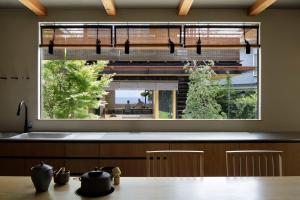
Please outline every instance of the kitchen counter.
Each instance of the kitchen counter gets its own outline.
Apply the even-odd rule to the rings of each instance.
[[[274,133],[252,132],[33,132],[31,133],[16,134],[10,133],[1,133],[0,141],[53,141],[57,142],[62,141],[62,142],[75,141],[87,141],[114,142],[300,142],[300,134],[296,133]]]
[[[191,200],[209,200],[216,199],[233,200],[248,199],[255,200],[262,199],[267,200],[290,199],[299,199],[300,193],[300,177],[224,177],[206,177],[202,178],[198,177],[183,178],[171,177],[154,178],[150,177],[141,177],[137,178],[129,177],[121,177],[121,182],[119,186],[115,186],[115,191],[108,196],[97,198],[85,198],[78,196],[75,192],[80,186],[80,180],[71,178],[69,184],[62,186],[58,186],[51,182],[48,192],[40,193],[36,193],[32,183],[29,177],[15,177],[9,176],[7,177],[0,177],[0,199],[11,200],[21,199],[32,200],[74,200],[78,199],[125,200],[132,200],[136,199],[141,200]]]

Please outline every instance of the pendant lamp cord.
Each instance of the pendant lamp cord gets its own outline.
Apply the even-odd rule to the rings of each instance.
[[[246,30],[244,26],[243,30],[244,28],[244,34],[243,32],[244,38],[245,43],[247,43],[246,36]]]
[[[170,27],[168,23],[168,38],[170,42]]]
[[[198,37],[198,41],[202,42],[201,41],[200,35],[201,33],[200,32],[201,28],[199,27]]]
[[[97,42],[98,40],[98,27],[97,30],[97,37],[96,35],[97,38]]]
[[[129,27],[127,22],[127,39],[129,42]]]
[[[53,35],[52,42],[54,42],[55,38],[56,30],[55,26],[53,30]]]

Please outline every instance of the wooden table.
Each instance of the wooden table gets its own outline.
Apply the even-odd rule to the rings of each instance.
[[[300,199],[300,177],[268,177],[260,178],[256,177],[242,178],[208,177],[202,178],[153,178],[141,177],[137,178],[127,177],[129,178],[121,177],[121,185],[117,186],[115,192],[105,197],[94,199],[113,200],[238,200],[293,200]],[[48,192],[36,194],[33,186],[30,177],[0,177],[0,200],[25,200],[29,199],[50,200],[67,200],[86,199],[76,195],[75,191],[80,185],[79,181],[72,178],[68,184],[64,186],[55,186],[52,181]]]

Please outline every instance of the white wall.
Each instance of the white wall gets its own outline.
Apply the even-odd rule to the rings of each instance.
[[[256,62],[257,56],[257,50],[256,48],[252,48],[251,50],[251,54],[246,54],[246,48],[241,48],[240,51],[240,58],[242,66],[257,66],[257,60]]]
[[[23,119],[16,116],[18,102],[23,99],[28,102],[30,110],[29,114],[34,126],[34,130],[73,131],[159,131],[273,131],[300,131],[300,61],[299,57],[300,47],[300,9],[288,10],[269,10],[256,17],[246,16],[246,10],[240,9],[231,9],[227,10],[217,9],[193,9],[187,17],[178,17],[175,9],[151,10],[141,10],[119,9],[117,17],[108,17],[101,9],[89,10],[49,10],[47,18],[38,18],[25,9],[0,9],[0,76],[16,76],[20,77],[29,76],[30,80],[23,79],[15,80],[10,79],[6,80],[0,79],[0,131],[20,131],[23,126]],[[121,21],[196,21],[222,21],[239,22],[243,21],[254,22],[261,22],[262,56],[262,121],[237,121],[233,120],[227,121],[203,121],[195,120],[165,121],[161,120],[157,121],[87,121],[83,120],[73,121],[38,121],[37,117],[38,63],[38,21],[97,21],[101,22],[108,21],[116,22]]]

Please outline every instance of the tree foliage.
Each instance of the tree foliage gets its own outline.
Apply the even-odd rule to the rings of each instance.
[[[102,72],[107,63],[104,61],[100,61],[87,66],[85,61],[61,60],[52,60],[50,61],[44,61],[43,66],[43,76],[42,83],[43,91],[42,89],[43,118],[58,119],[71,119],[92,118],[96,116],[88,112],[88,109],[93,108],[98,108],[100,105],[106,103],[101,99],[106,95],[105,88],[108,86],[112,79],[113,74],[103,74],[99,79],[99,73]]]
[[[233,88],[231,78],[231,76],[228,72],[225,81],[225,83],[220,89],[217,96],[217,101],[221,106],[224,113],[226,113],[228,119],[253,119],[257,118],[257,94],[255,89],[245,89],[247,88],[241,89],[243,88],[237,89]]]
[[[220,87],[217,82],[213,80],[214,72],[211,68],[214,62],[210,61],[202,62],[192,61],[187,64],[187,69],[190,73],[189,80],[189,88],[187,96],[186,104],[186,108],[183,112],[183,118],[188,119],[221,119],[226,118],[225,112],[224,114],[220,105],[216,100]]]

